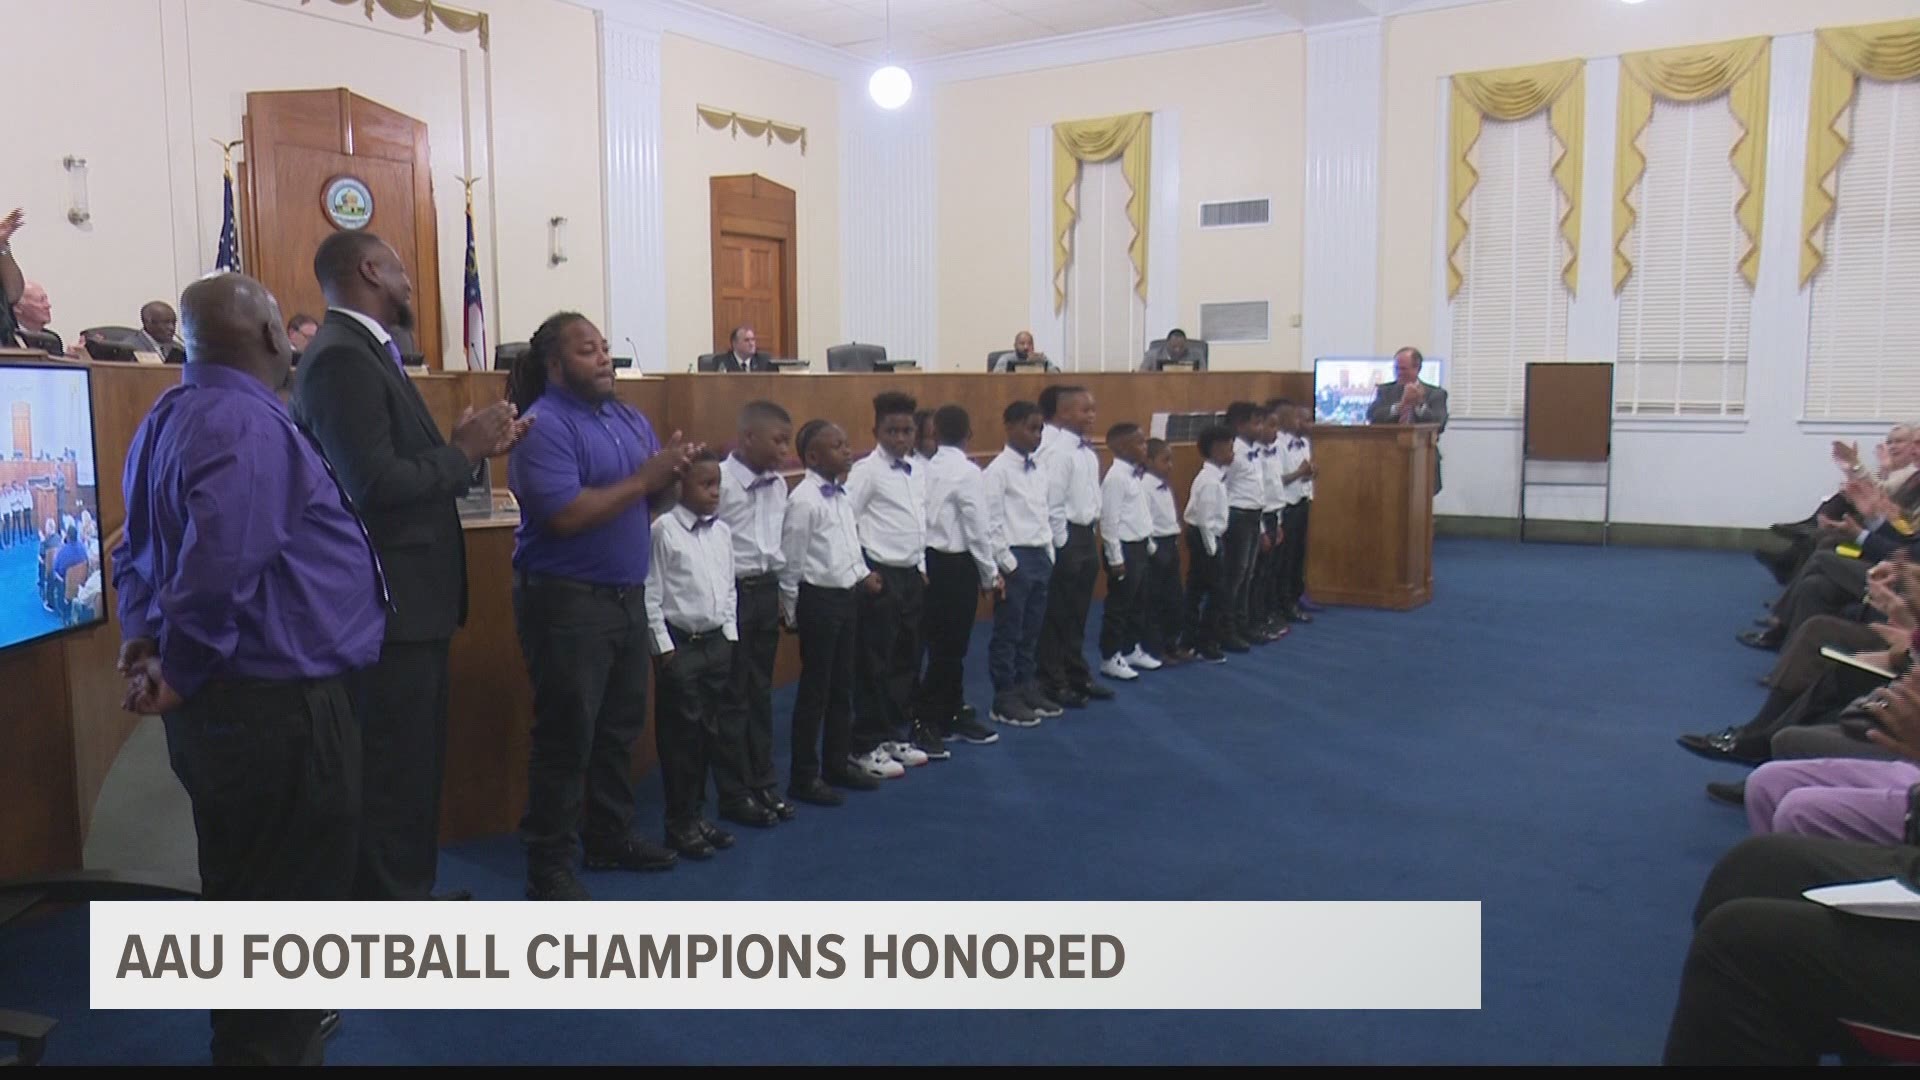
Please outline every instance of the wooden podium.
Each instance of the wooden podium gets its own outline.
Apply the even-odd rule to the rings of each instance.
[[[1315,426],[1311,431],[1313,455],[1317,470],[1309,534],[1307,591],[1318,602],[1406,610],[1428,603],[1432,590],[1432,496],[1437,458],[1437,425]]]

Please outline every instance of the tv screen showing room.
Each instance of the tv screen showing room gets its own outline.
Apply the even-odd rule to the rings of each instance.
[[[6,424],[0,444],[0,650],[19,646],[74,628],[96,624],[104,619],[106,590],[103,576],[89,371],[81,367],[0,361],[0,405]]]

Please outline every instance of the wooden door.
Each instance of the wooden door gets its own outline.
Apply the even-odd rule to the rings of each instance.
[[[436,221],[431,181],[428,135],[426,124],[343,89],[249,93],[243,127],[246,147],[242,266],[274,293],[286,315],[302,312],[321,318],[326,308],[311,267],[319,243],[338,228],[326,213],[325,191],[334,179],[349,176],[364,183],[372,198],[372,212],[364,227],[391,245],[405,266],[413,286],[414,342],[433,370],[443,366]]]
[[[733,329],[743,324],[754,326],[759,349],[781,359],[798,356],[796,284],[796,200],[794,191],[757,175],[714,177],[710,180],[714,351],[727,349]]]

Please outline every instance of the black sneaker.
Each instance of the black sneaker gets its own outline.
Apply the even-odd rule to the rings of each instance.
[[[654,871],[671,869],[678,861],[677,855],[672,851],[639,838],[630,836],[612,846],[586,849],[584,862],[587,869],[602,870]]]
[[[529,900],[540,901],[591,901],[591,896],[571,870],[563,866],[529,869],[526,895]]]
[[[1036,727],[1041,721],[1041,717],[1024,696],[1013,694],[1007,694],[997,697],[990,711],[990,719],[996,723],[1018,727]]]
[[[824,780],[832,787],[866,791],[878,790],[882,786],[881,781],[849,766],[826,770]]]
[[[1226,663],[1226,656],[1220,649],[1212,646],[1207,646],[1197,651],[1198,660],[1212,664]]]
[[[1090,681],[1076,688],[1083,697],[1092,700],[1112,700],[1115,696],[1114,691],[1105,685],[1096,681]]]
[[[925,753],[930,761],[949,760],[952,754],[945,746],[941,735],[934,726],[922,721],[915,721],[911,733],[911,742],[913,746]]]
[[[952,732],[961,740],[974,745],[988,745],[998,741],[998,733],[986,727],[975,720],[963,717],[956,717],[950,724]]]
[[[1251,651],[1251,647],[1248,642],[1239,637],[1235,636],[1222,639],[1219,645],[1220,649],[1230,653],[1247,653]]]
[[[1055,718],[1064,715],[1064,706],[1044,695],[1037,687],[1027,686],[1017,693],[1020,699],[1033,713],[1042,718]]]

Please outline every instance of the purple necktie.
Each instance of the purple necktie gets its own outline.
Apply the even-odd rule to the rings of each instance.
[[[396,367],[404,372],[404,364],[400,350],[397,344],[393,339],[389,338],[385,343],[386,352]]]

